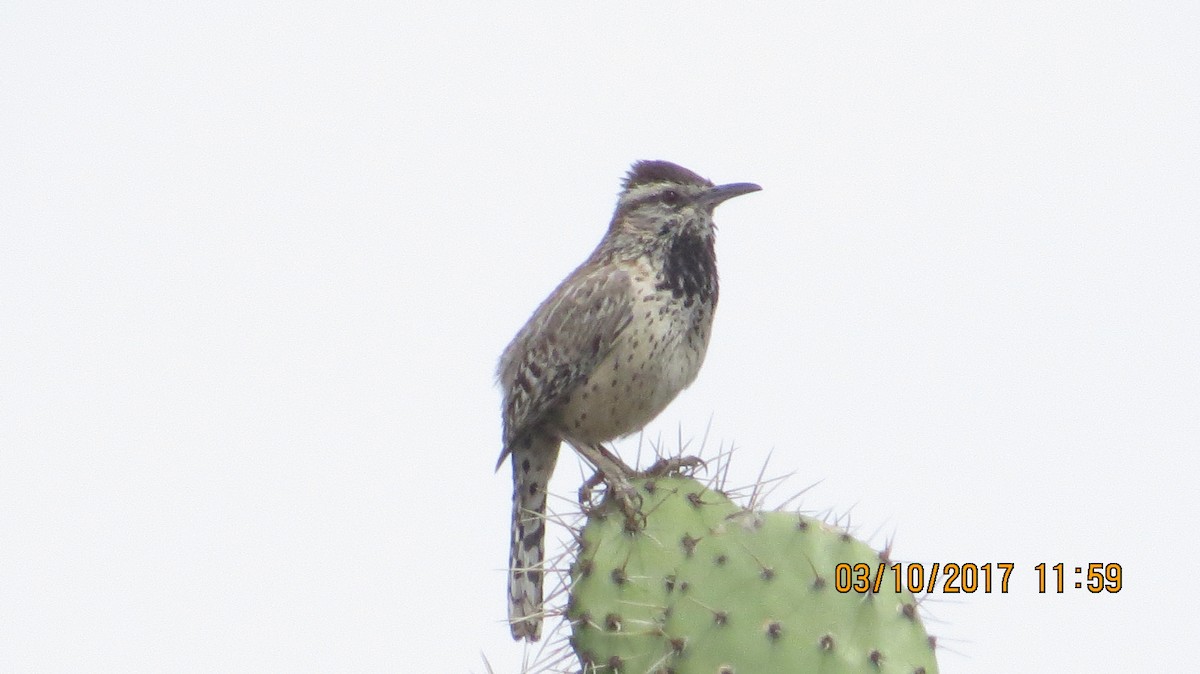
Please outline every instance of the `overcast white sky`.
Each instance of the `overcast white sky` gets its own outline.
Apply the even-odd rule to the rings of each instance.
[[[712,417],[710,441],[738,444],[732,482],[750,482],[772,450],[770,474],[797,472],[775,501],[816,481],[802,506],[844,517],[878,546],[894,535],[896,557],[920,562],[1016,562],[1009,593],[932,598],[925,604],[944,672],[1172,671],[1194,660],[1200,407],[1200,5],[1194,2],[654,3],[267,3],[5,3],[0,9],[0,655],[1,671],[483,671],[482,653],[498,673],[517,672],[523,655],[503,626],[510,487],[507,469],[496,475],[500,396],[491,379],[496,357],[541,298],[594,247],[608,221],[620,177],[634,159],[668,158],[721,182],[756,181],[765,189],[718,210],[722,302],[701,378],[646,430],[651,437],[699,437]],[[1034,564],[1120,562],[1125,574],[1120,594],[1037,594]],[[555,491],[573,494],[580,474],[574,459],[561,461]],[[618,447],[632,461],[636,437]]]

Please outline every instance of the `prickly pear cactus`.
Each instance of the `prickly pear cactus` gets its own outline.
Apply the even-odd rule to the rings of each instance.
[[[602,507],[583,528],[580,553],[572,567],[568,616],[573,626],[572,644],[586,672],[687,674],[852,673],[936,674],[934,651],[918,616],[912,594],[894,592],[895,579],[889,568],[878,592],[837,592],[834,571],[838,563],[880,565],[880,555],[863,543],[817,520],[790,513],[745,511],[724,495],[690,478],[642,479],[634,483],[643,499],[644,529],[630,533],[623,517]]]

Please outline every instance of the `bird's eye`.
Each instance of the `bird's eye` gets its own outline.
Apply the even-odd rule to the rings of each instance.
[[[676,190],[670,189],[662,192],[662,198],[663,202],[669,205],[675,205],[679,203],[681,199],[680,195]]]

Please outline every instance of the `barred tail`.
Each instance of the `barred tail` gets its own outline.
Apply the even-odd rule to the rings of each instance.
[[[515,640],[526,639],[534,642],[540,638],[543,614],[543,563],[545,555],[545,535],[547,487],[556,462],[560,441],[552,436],[537,434],[530,440],[512,448],[513,484],[512,540],[509,563],[510,572],[508,586],[509,605],[508,612],[512,636]]]

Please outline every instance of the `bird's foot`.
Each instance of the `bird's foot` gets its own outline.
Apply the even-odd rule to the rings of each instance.
[[[594,500],[593,495],[594,489],[604,483],[604,473],[600,471],[596,471],[593,475],[586,480],[579,489],[578,494],[578,499],[586,514],[590,515],[598,505]]]
[[[692,476],[698,469],[707,467],[706,462],[695,456],[674,456],[663,458],[654,463],[646,470],[638,473],[638,477],[649,478],[658,478],[676,475],[685,476]]]
[[[598,513],[611,502],[624,518],[627,531],[639,531],[644,528],[646,519],[641,509],[643,499],[625,475],[614,477],[598,471],[583,484],[579,491],[579,501],[585,513],[590,516]],[[604,485],[604,495],[598,504],[594,497],[595,488],[602,484]]]

